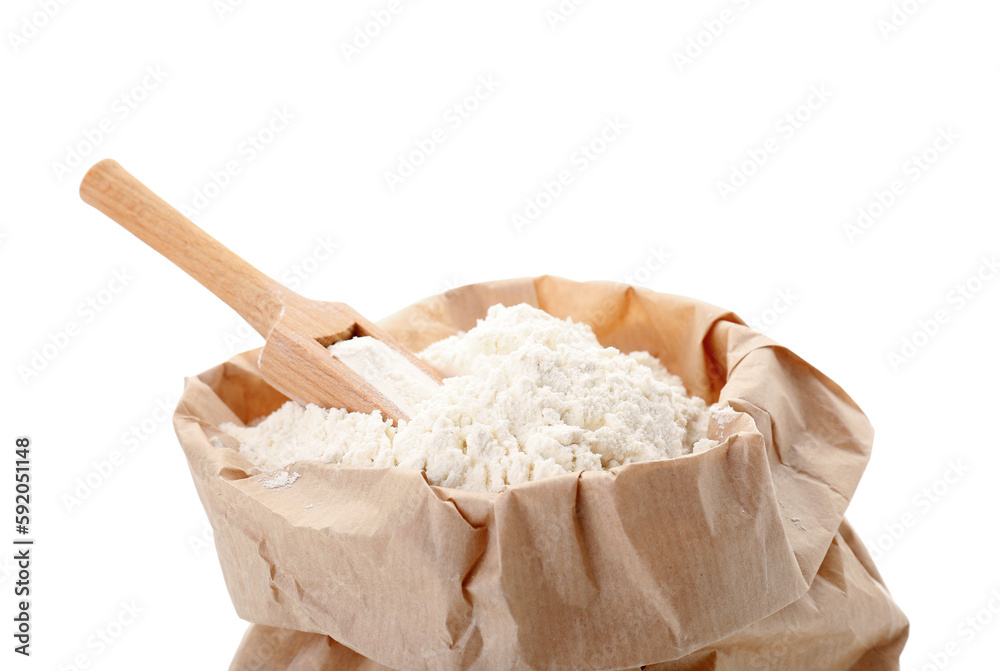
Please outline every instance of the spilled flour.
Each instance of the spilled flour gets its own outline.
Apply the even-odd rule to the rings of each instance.
[[[293,484],[300,476],[298,473],[290,473],[286,470],[279,470],[263,476],[258,480],[266,489],[274,489],[287,487]]]
[[[395,383],[394,394],[403,394],[412,418],[396,427],[377,412],[368,415],[289,402],[251,428],[226,423],[221,428],[240,442],[240,453],[266,472],[281,469],[299,461],[321,461],[353,467],[395,466],[422,470],[431,484],[494,493],[506,486],[577,471],[607,469],[633,462],[671,458],[711,448],[717,443],[705,437],[710,414],[703,399],[689,397],[679,377],[670,374],[659,361],[645,351],[626,354],[600,345],[589,326],[557,318],[524,304],[510,307],[494,305],[472,330],[436,342],[419,355],[447,377],[443,386]],[[352,353],[370,373],[385,353]],[[334,356],[340,348],[369,346],[357,343],[331,345]]]

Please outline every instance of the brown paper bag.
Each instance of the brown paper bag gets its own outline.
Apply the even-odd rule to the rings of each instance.
[[[789,606],[733,635],[675,661],[641,667],[647,671],[858,670],[897,669],[899,655],[906,639],[905,621],[885,591],[873,567],[866,565],[855,556],[853,533],[845,521],[807,594]],[[320,670],[382,671],[388,668],[364,657],[324,635],[253,625],[249,628],[229,671],[295,671]],[[868,558],[862,546],[860,556]]]
[[[429,486],[421,473],[405,469],[354,469],[310,462],[291,467],[301,477],[288,488],[266,489],[237,450],[213,447],[211,436],[236,447],[217,427],[225,421],[247,422],[275,410],[286,399],[263,382],[256,368],[256,352],[245,353],[187,382],[174,422],[212,528],[227,587],[239,616],[254,623],[232,666],[248,669],[263,637],[274,641],[265,668],[432,669],[751,669],[895,669],[909,626],[843,516],[870,454],[873,430],[862,412],[841,388],[786,349],[748,328],[733,314],[694,300],[603,282],[580,283],[549,277],[469,285],[423,301],[383,321],[382,326],[414,350],[473,325],[491,304],[524,302],[591,325],[603,345],[650,352],[684,380],[690,394],[725,402],[742,414],[725,426],[710,425],[710,436],[723,442],[713,450],[672,460],[635,463],[610,471],[572,474],[512,487],[495,495]]]

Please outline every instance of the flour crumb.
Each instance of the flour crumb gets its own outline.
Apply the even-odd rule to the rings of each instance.
[[[742,414],[727,405],[715,404],[708,409],[708,417],[715,421],[718,431],[725,433],[730,424],[738,418]],[[699,439],[693,446],[692,453],[698,454],[718,446],[718,440],[706,438]]]
[[[293,484],[301,475],[294,472],[290,473],[286,470],[280,470],[262,476],[258,481],[267,489],[274,489],[287,487]]]
[[[716,422],[720,429],[724,429],[730,423],[738,418],[740,414],[731,407],[727,405],[726,406],[716,405],[711,410],[711,416]]]
[[[240,442],[240,453],[263,470],[281,469],[299,461],[319,461],[351,467],[401,467],[422,470],[431,484],[494,493],[506,486],[584,470],[607,470],[631,463],[677,457],[714,448],[718,443],[706,437],[711,412],[702,399],[688,396],[683,383],[648,352],[625,353],[601,345],[588,325],[554,317],[536,308],[523,304],[512,306],[494,305],[476,327],[433,344],[419,355],[448,377],[429,394],[412,399],[410,420],[395,426],[378,412],[363,414],[289,402],[251,428],[227,423],[220,428]],[[374,358],[366,371],[392,364]],[[715,412],[728,422],[725,412],[729,408]]]

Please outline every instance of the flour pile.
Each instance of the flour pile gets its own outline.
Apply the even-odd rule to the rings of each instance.
[[[266,472],[281,469],[299,461],[321,461],[352,467],[395,466],[423,470],[430,484],[494,493],[506,486],[577,471],[607,469],[633,462],[670,458],[715,447],[715,441],[705,438],[710,413],[703,399],[688,397],[682,382],[646,351],[627,354],[601,346],[588,325],[562,320],[524,304],[510,307],[494,305],[472,330],[435,343],[419,355],[447,377],[443,386],[409,386],[411,419],[396,427],[377,412],[368,415],[289,402],[251,428],[228,424],[220,427],[240,442],[240,453]],[[336,355],[339,343],[330,348]]]

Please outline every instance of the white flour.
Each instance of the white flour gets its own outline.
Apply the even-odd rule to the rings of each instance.
[[[298,473],[290,473],[286,470],[279,470],[261,477],[259,481],[266,489],[274,489],[287,487],[293,484],[300,476]]]
[[[240,453],[267,472],[301,461],[321,461],[356,467],[398,466],[423,470],[430,484],[495,493],[509,485],[576,471],[607,469],[633,462],[676,457],[715,446],[715,442],[705,438],[709,415],[703,400],[688,397],[680,379],[670,374],[654,357],[644,352],[624,353],[600,345],[588,325],[561,320],[528,305],[496,306],[473,329],[431,345],[420,356],[448,377],[441,387],[396,385],[395,394],[409,394],[410,420],[395,427],[377,412],[370,415],[288,403],[252,428],[228,424],[220,427],[241,442]]]
[[[439,387],[436,381],[426,375],[404,356],[381,341],[367,336],[361,336],[337,342],[328,348],[334,355],[389,399],[408,416],[413,416],[416,404],[432,395]]]

